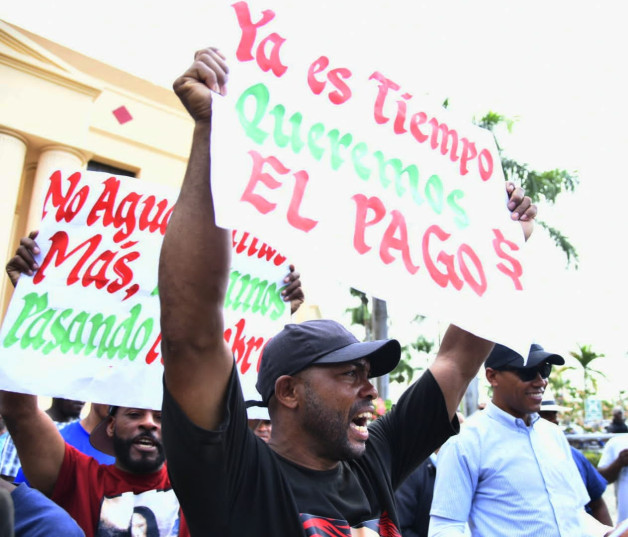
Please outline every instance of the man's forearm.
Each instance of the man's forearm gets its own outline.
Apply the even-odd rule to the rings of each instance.
[[[597,469],[600,474],[606,479],[608,483],[614,483],[617,479],[622,468],[617,459],[610,464],[604,467],[598,467]]]
[[[591,515],[597,520],[603,524],[608,526],[612,526],[613,524],[607,505],[604,499],[601,496],[599,499],[593,500],[589,503],[589,507],[591,510]]]
[[[454,325],[449,325],[444,337],[436,359],[429,368],[438,383],[445,398],[449,415],[453,417],[463,396],[470,382],[477,374],[480,367],[493,348],[494,343],[479,337]]]
[[[36,396],[27,394],[0,391],[0,411],[5,419],[8,431],[14,443],[25,475],[33,487],[48,495],[52,493],[63,460],[65,449],[65,442],[50,417],[38,407]]]
[[[199,326],[216,315],[216,308],[221,309],[223,304],[230,264],[230,236],[228,231],[216,226],[210,180],[210,149],[211,121],[196,123],[188,166],[180,194],[163,242],[160,260],[159,282],[162,316],[162,332],[164,341],[180,340],[187,341],[198,335]]]

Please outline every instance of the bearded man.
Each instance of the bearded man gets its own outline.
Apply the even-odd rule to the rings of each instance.
[[[88,537],[100,535],[116,535],[129,527],[134,509],[145,506],[160,514],[158,522],[161,535],[189,535],[186,525],[181,521],[179,502],[170,486],[161,439],[161,411],[127,407],[110,407],[109,414],[94,430],[90,439],[96,448],[115,456],[114,464],[104,465],[67,444],[47,414],[38,408],[36,396],[1,391],[0,401],[3,415],[16,445],[24,473],[31,485],[50,497],[73,517]]]
[[[161,429],[161,411],[141,408],[109,406],[107,415],[91,431],[90,442],[94,448],[115,458],[114,464],[101,464],[95,459],[83,453],[65,441],[49,414],[39,409],[36,396],[5,391],[0,391],[0,412],[15,443],[24,474],[30,485],[48,496],[67,511],[83,530],[86,537],[105,537],[128,535],[134,521],[133,514],[155,512],[155,520],[160,535],[189,537],[189,531],[180,510],[179,501],[172,488],[164,458]],[[35,240],[38,233],[34,232],[22,239],[14,257],[7,263],[6,270],[14,286],[23,273],[32,276],[38,268],[35,259],[40,250]],[[303,300],[300,276],[292,267],[287,279],[290,283],[284,298],[294,312]]]

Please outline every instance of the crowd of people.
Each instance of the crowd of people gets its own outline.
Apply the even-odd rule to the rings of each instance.
[[[361,341],[336,321],[316,320],[287,325],[265,346],[257,379],[260,401],[245,402],[231,352],[225,341],[222,311],[230,272],[231,234],[215,224],[210,172],[212,92],[225,93],[229,69],[224,57],[215,47],[198,51],[191,66],[174,82],[174,90],[196,124],[184,182],[162,246],[159,268],[164,396],[161,410],[92,404],[85,418],[77,420],[82,402],[55,400],[48,412],[39,409],[36,396],[5,391],[0,394],[0,410],[10,435],[4,446],[15,446],[14,466],[1,466],[5,480],[0,480],[0,527],[6,535],[165,536],[231,536],[364,535],[397,536],[430,535],[603,537],[628,533],[613,526],[627,517],[628,442],[620,434],[607,443],[598,471],[609,482],[617,481],[620,506],[616,522],[601,507],[599,489],[589,488],[564,435],[548,414],[542,418],[543,398],[553,365],[563,364],[565,359],[534,344],[526,358],[451,324],[431,365],[386,414],[374,420],[377,394],[371,379],[392,371],[400,360],[401,348],[397,340]],[[458,411],[463,394],[482,366],[492,390],[492,401],[461,424]],[[507,182],[507,204],[513,219],[521,223],[526,240],[531,235],[537,208],[523,190]],[[24,238],[6,269],[14,284],[22,274],[35,273],[36,235]],[[292,266],[283,296],[295,309],[304,299],[299,275]]]

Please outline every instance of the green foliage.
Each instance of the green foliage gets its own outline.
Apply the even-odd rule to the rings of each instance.
[[[592,368],[590,364],[594,361],[605,356],[592,350],[591,345],[579,345],[578,351],[571,351],[570,354],[579,364],[582,368],[585,396],[594,395],[597,391],[597,377],[606,377],[601,371]]]
[[[422,353],[429,354],[433,349],[435,344],[433,341],[426,339],[423,335],[419,335],[415,341],[402,345],[401,350],[401,358],[399,363],[395,369],[389,373],[389,381],[396,382],[404,384],[412,381],[416,372],[424,370],[424,367],[412,365],[417,353]],[[346,308],[345,311],[351,314],[351,324],[365,327],[365,340],[369,340],[372,333],[372,329],[371,324],[372,320],[371,305],[369,299],[366,294],[351,287],[350,291],[351,295],[359,299],[359,304],[351,308]],[[412,321],[418,323],[422,321],[425,317],[417,316]]]
[[[597,468],[602,453],[599,451],[586,450],[582,452],[592,465],[596,468]]]
[[[559,169],[540,171],[532,170],[528,165],[516,161],[504,155],[496,135],[496,129],[501,126],[505,126],[508,132],[512,132],[514,120],[489,110],[483,117],[474,121],[478,126],[488,129],[493,133],[500,157],[504,174],[506,179],[522,187],[530,198],[536,203],[543,201],[553,205],[561,193],[567,191],[573,192],[577,186],[579,181],[578,176],[574,173]],[[578,269],[578,256],[574,246],[560,231],[538,218],[537,223],[547,231],[557,247],[565,253],[567,260],[567,265]]]
[[[409,358],[402,349],[402,356],[396,368],[389,373],[389,382],[397,382],[402,384],[411,382],[414,376],[415,372],[420,371],[422,368],[413,367]]]
[[[414,351],[429,354],[435,345],[433,341],[427,339],[421,334],[415,341],[402,346],[401,351],[401,359],[398,365],[389,375],[390,382],[406,383],[410,383],[413,379],[416,372],[424,370],[426,367],[419,366],[417,367],[412,364]]]
[[[351,324],[363,326],[365,328],[367,337],[364,339],[368,340],[370,339],[371,317],[371,312],[369,308],[369,300],[365,293],[362,292],[353,288],[350,288],[350,294],[355,297],[359,298],[360,302],[358,306],[351,308],[346,308],[345,311],[351,314]]]
[[[505,125],[509,133],[511,132],[515,122],[515,120],[494,112],[488,111],[483,117],[478,120],[473,121],[479,126],[493,132],[495,128],[501,125]],[[498,148],[500,147],[498,143]]]
[[[522,186],[526,192],[535,202],[544,200],[552,204],[556,202],[557,197],[564,191],[574,191],[578,183],[577,178],[565,170],[556,169],[542,172],[538,172],[530,169],[526,164],[519,163],[511,159],[501,156],[502,166],[506,180],[512,181]]]
[[[570,366],[563,366],[559,367],[553,367],[552,372],[548,379],[549,383],[557,404],[565,406],[565,394],[570,386],[569,382],[564,375],[565,372],[569,370],[574,370],[574,368]]]
[[[605,375],[591,367],[591,363],[606,355],[594,352],[591,345],[579,345],[578,350],[569,353],[578,363],[580,367],[565,366],[553,368],[548,380],[557,403],[567,407],[571,410],[562,414],[560,420],[566,425],[569,432],[571,425],[576,425],[586,432],[595,432],[601,430],[601,423],[585,423],[585,402],[588,397],[596,395],[597,391],[597,377]],[[582,383],[580,388],[570,382],[565,373],[582,368]],[[622,397],[616,402],[602,400],[603,416],[610,416],[611,409],[618,404],[624,405]]]
[[[572,263],[574,268],[578,269],[578,262],[579,258],[576,250],[572,243],[558,230],[552,227],[545,222],[537,219],[537,224],[545,229],[558,248],[559,248],[566,254],[568,266]]]

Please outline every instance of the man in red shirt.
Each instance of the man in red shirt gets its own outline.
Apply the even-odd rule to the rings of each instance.
[[[116,457],[113,465],[103,465],[65,442],[49,415],[38,407],[37,396],[4,391],[0,391],[0,412],[15,443],[25,476],[33,487],[50,497],[73,517],[88,537],[99,535],[128,535],[138,513],[156,523],[160,535],[190,536],[180,511],[179,502],[171,486],[164,458],[161,431],[161,410],[110,406],[108,416],[91,432],[90,441],[97,449]],[[36,233],[31,233],[29,237],[23,238],[15,256],[8,263],[6,269],[14,286],[22,272],[31,275],[38,269],[33,255],[39,252],[35,241]],[[304,299],[298,272],[292,268],[289,278],[290,284],[284,297],[294,311]]]

